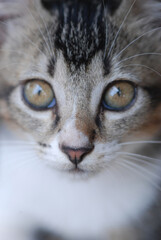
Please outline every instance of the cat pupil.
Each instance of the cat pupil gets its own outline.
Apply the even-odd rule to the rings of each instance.
[[[122,92],[120,88],[119,86],[118,88],[118,92],[117,93],[120,98],[122,94]]]
[[[42,92],[42,87],[41,89],[40,85],[37,84],[34,89],[33,92],[34,95],[39,95],[40,96]]]
[[[39,97],[41,95],[42,91],[40,89],[38,92]]]

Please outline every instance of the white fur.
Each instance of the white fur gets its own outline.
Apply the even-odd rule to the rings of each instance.
[[[6,224],[16,228],[16,224],[22,227],[39,224],[48,227],[71,237],[81,236],[80,237],[89,236],[98,239],[106,237],[106,233],[113,229],[126,225],[133,219],[138,219],[140,215],[149,205],[156,194],[156,190],[151,184],[138,174],[129,171],[121,167],[117,164],[103,172],[86,180],[78,179],[50,168],[42,161],[35,156],[30,147],[25,146],[11,146],[7,145],[1,145],[1,163],[0,186],[0,238],[4,240],[23,240],[22,236],[9,231],[5,236],[1,234]],[[1,129],[1,138],[5,136],[9,140],[13,139],[11,133],[7,137],[6,130],[3,135]],[[156,182],[155,176],[150,176],[150,181]]]

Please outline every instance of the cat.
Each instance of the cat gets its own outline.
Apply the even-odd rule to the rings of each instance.
[[[161,147],[161,27],[161,0],[85,0],[25,0],[0,0],[0,140],[0,240],[56,239],[91,240],[161,240]]]

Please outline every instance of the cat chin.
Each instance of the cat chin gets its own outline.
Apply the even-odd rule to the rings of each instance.
[[[109,168],[106,166],[99,166],[92,164],[93,165],[81,164],[76,169],[76,167],[69,163],[70,164],[55,164],[52,162],[48,162],[47,164],[51,171],[55,171],[58,173],[62,174],[63,177],[65,177],[76,180],[85,180],[94,178],[98,176],[103,172]]]
[[[75,168],[73,169],[68,171],[67,173],[69,176],[70,177],[74,179],[83,180],[90,179],[88,178],[93,178],[100,174],[101,170],[99,169],[91,170],[93,169],[89,170],[88,168],[88,170],[85,168]]]
[[[56,171],[65,176],[76,179],[84,179],[95,176],[96,175],[99,173],[100,173],[100,171],[95,169],[96,170],[91,170],[84,168],[77,167],[77,168],[73,166],[66,165],[64,166],[60,165],[56,165],[50,162],[50,163],[47,164],[50,169]]]
[[[95,172],[85,171],[78,169],[74,169],[72,170],[71,170],[67,172],[65,172],[65,175],[69,178],[75,181],[76,180],[80,181],[89,179],[94,177],[98,174]]]

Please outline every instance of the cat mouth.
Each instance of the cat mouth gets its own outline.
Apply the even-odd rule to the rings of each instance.
[[[70,169],[68,172],[68,175],[76,180],[89,179],[87,178],[91,177],[92,174],[93,176],[92,172],[87,171],[89,170],[84,170],[79,167],[75,167],[77,168]]]
[[[76,167],[74,168],[69,170],[70,173],[78,174],[83,173],[87,172],[86,171],[78,167]]]
[[[80,167],[76,166],[78,167],[75,167],[69,170],[68,171],[69,174],[76,177],[76,176],[83,177],[88,177],[94,174],[94,172],[89,170],[85,168],[84,169]]]

